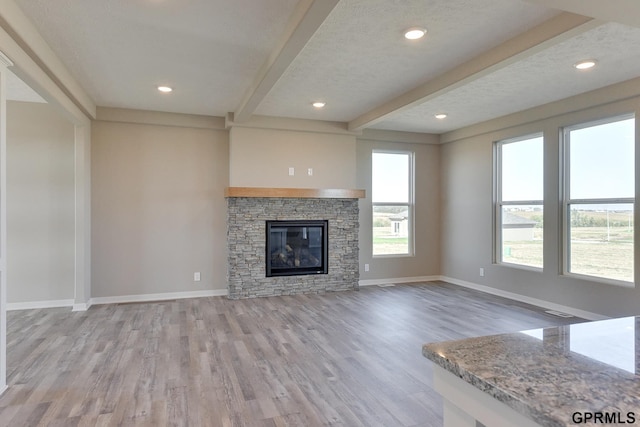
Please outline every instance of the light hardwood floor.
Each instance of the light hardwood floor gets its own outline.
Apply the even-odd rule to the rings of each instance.
[[[218,297],[137,304],[116,304],[91,307],[87,312],[71,312],[66,308],[8,312],[8,389],[0,399],[0,426],[121,426],[136,425],[159,426],[442,426],[441,400],[432,387],[431,363],[420,355],[423,343],[568,323],[572,321],[545,314],[541,309],[440,282],[389,287],[368,287],[357,291],[311,295],[289,296],[233,301]]]

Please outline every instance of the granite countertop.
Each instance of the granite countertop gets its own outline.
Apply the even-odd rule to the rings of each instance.
[[[565,326],[428,344],[423,346],[423,355],[436,364],[527,417],[544,426],[561,426],[576,425],[571,416],[576,412],[589,412],[618,413],[623,425],[630,412],[640,425],[640,321],[640,317],[627,317]]]

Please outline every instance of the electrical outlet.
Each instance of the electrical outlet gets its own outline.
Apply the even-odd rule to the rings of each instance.
[[[201,273],[199,272],[194,272],[194,281],[197,282],[201,280]]]
[[[313,168],[308,168],[308,176],[312,176],[313,174]]]
[[[294,167],[289,167],[288,172],[289,172],[289,176],[293,176],[295,175],[295,171]]]
[[[364,264],[364,271],[367,272],[369,271],[369,264]]]
[[[479,273],[480,276],[483,277],[485,276],[485,273],[484,268],[481,267]]]

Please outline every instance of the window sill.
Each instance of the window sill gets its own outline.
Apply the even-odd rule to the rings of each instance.
[[[634,289],[636,283],[619,280],[604,278],[582,274],[566,272],[560,275],[563,277],[581,280],[603,284],[608,285],[616,286],[629,289]]]
[[[543,268],[519,264],[503,262],[497,262],[496,265],[504,267],[512,268],[516,269],[529,271],[541,273],[543,272]]]
[[[372,258],[376,259],[385,258],[407,258],[416,256],[413,254],[382,254],[380,255],[372,255]]]

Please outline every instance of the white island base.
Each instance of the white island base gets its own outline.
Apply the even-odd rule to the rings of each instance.
[[[487,427],[539,427],[541,425],[522,415],[511,408],[439,366],[433,365],[434,388],[443,396],[444,427],[476,427],[478,421]]]

